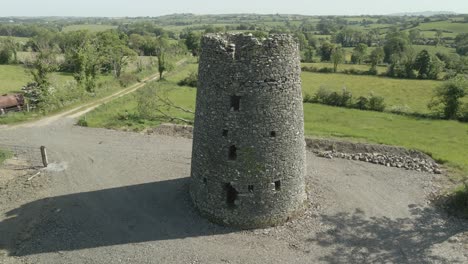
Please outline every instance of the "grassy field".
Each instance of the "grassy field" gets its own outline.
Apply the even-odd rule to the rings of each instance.
[[[448,31],[459,34],[460,33],[464,33],[468,32],[468,23],[452,23],[448,21],[437,21],[439,22],[421,23],[417,28],[423,31],[427,31],[438,30]]]
[[[77,31],[80,30],[87,30],[93,32],[106,31],[104,30],[114,29],[118,27],[110,25],[90,24],[81,24],[79,25],[71,25],[63,28],[63,32]]]
[[[88,127],[102,127],[114,129],[125,129],[139,131],[149,127],[153,127],[160,124],[160,120],[141,120],[134,118],[137,114],[137,92],[129,95],[119,98],[107,104],[102,105],[81,119],[86,121]],[[180,67],[176,70],[166,75],[165,81],[161,81],[157,83],[159,91],[186,108],[195,110],[195,101],[196,89],[189,87],[181,87],[177,85],[177,82],[186,77],[197,69],[197,64],[191,62]],[[171,114],[188,119],[193,119],[192,115],[178,111],[173,111]],[[128,118],[123,117],[128,116]]]
[[[302,72],[303,89],[304,93],[312,95],[322,87],[326,88],[330,90],[340,92],[344,87],[353,94],[355,98],[361,96],[366,96],[372,93],[379,96],[384,96],[387,110],[394,109],[399,109],[407,111],[405,112],[429,113],[427,106],[432,97],[432,93],[434,88],[441,84],[441,81],[423,80],[409,80],[370,76],[364,76],[341,74],[329,74]]]
[[[324,137],[332,137],[349,138],[358,140],[391,145],[403,146],[407,148],[417,149],[432,155],[436,159],[440,161],[447,162],[451,165],[461,169],[466,173],[468,173],[468,133],[468,124],[455,121],[435,120],[419,119],[386,113],[382,113],[341,108],[312,104],[304,104],[305,118],[305,126],[306,134]]]
[[[32,77],[27,73],[26,69],[21,65],[0,65],[0,94],[19,92],[23,86],[27,84],[28,82],[32,81]],[[54,73],[51,78],[52,82],[60,83],[64,82],[68,80],[72,80],[73,78],[71,74],[61,73]]]

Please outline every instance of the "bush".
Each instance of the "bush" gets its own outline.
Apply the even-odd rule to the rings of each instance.
[[[139,118],[149,120],[154,120],[157,118],[157,114],[158,104],[156,95],[158,92],[157,86],[150,84],[139,90],[138,90],[136,95],[137,101],[137,110]],[[128,115],[124,116],[124,119],[129,117]]]
[[[436,88],[434,97],[428,105],[428,108],[433,110],[441,114],[444,118],[449,119],[454,119],[458,118],[461,114],[462,106],[461,99],[467,95],[468,91],[468,83],[465,77],[457,77],[456,78],[449,80],[445,82],[440,86]]]
[[[88,123],[86,119],[86,116],[83,117],[82,117],[77,121],[77,125],[80,126],[84,127],[88,127]]]
[[[368,110],[368,107],[369,101],[366,97],[360,96],[356,101],[353,106],[353,108],[359,109],[362,110]]]
[[[368,97],[359,96],[354,103],[352,95],[346,88],[343,88],[342,93],[332,92],[322,86],[313,97],[306,93],[304,96],[303,102],[308,103],[316,103],[334,106],[352,108],[363,110],[384,111],[385,107],[384,98],[379,96],[371,95]]]
[[[135,74],[127,73],[122,73],[119,78],[119,82],[122,87],[127,87],[137,82],[138,82],[138,78]]]
[[[384,98],[379,96],[371,95],[369,99],[368,106],[369,104],[369,110],[377,111],[381,112],[385,110]]]
[[[317,72],[322,73],[334,73],[334,69],[329,67],[325,67],[323,68],[319,68],[317,71]]]
[[[177,83],[180,86],[187,86],[196,88],[198,83],[198,75],[196,72],[192,72],[185,78],[181,80]]]

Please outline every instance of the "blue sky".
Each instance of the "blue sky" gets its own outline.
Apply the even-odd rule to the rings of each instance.
[[[138,0],[0,0],[0,16],[109,16],[113,17],[128,16],[155,16],[178,13],[213,14],[240,13],[270,13],[317,15],[350,15],[373,14],[386,14],[400,12],[433,11],[453,11],[459,13],[468,13],[468,0],[447,0],[443,1],[425,0],[328,0],[315,1],[311,0],[232,0],[228,1],[218,0]]]

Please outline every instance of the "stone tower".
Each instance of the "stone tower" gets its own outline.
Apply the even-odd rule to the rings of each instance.
[[[252,228],[265,227],[282,223],[302,211],[306,197],[304,180],[305,168],[305,149],[302,95],[301,91],[299,47],[291,35],[276,35],[262,41],[250,35],[238,34],[207,34],[202,39],[202,50],[200,58],[193,145],[190,192],[193,202],[202,215],[217,223],[244,228]]]

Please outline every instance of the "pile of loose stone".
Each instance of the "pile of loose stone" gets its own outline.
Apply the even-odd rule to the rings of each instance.
[[[344,159],[362,161],[382,165],[389,167],[393,167],[402,168],[409,170],[413,170],[438,174],[442,173],[442,171],[437,163],[432,160],[421,158],[420,157],[402,156],[390,154],[372,153],[347,153],[332,151],[313,150],[312,152],[319,157],[327,158],[329,159],[336,158],[340,158]]]

